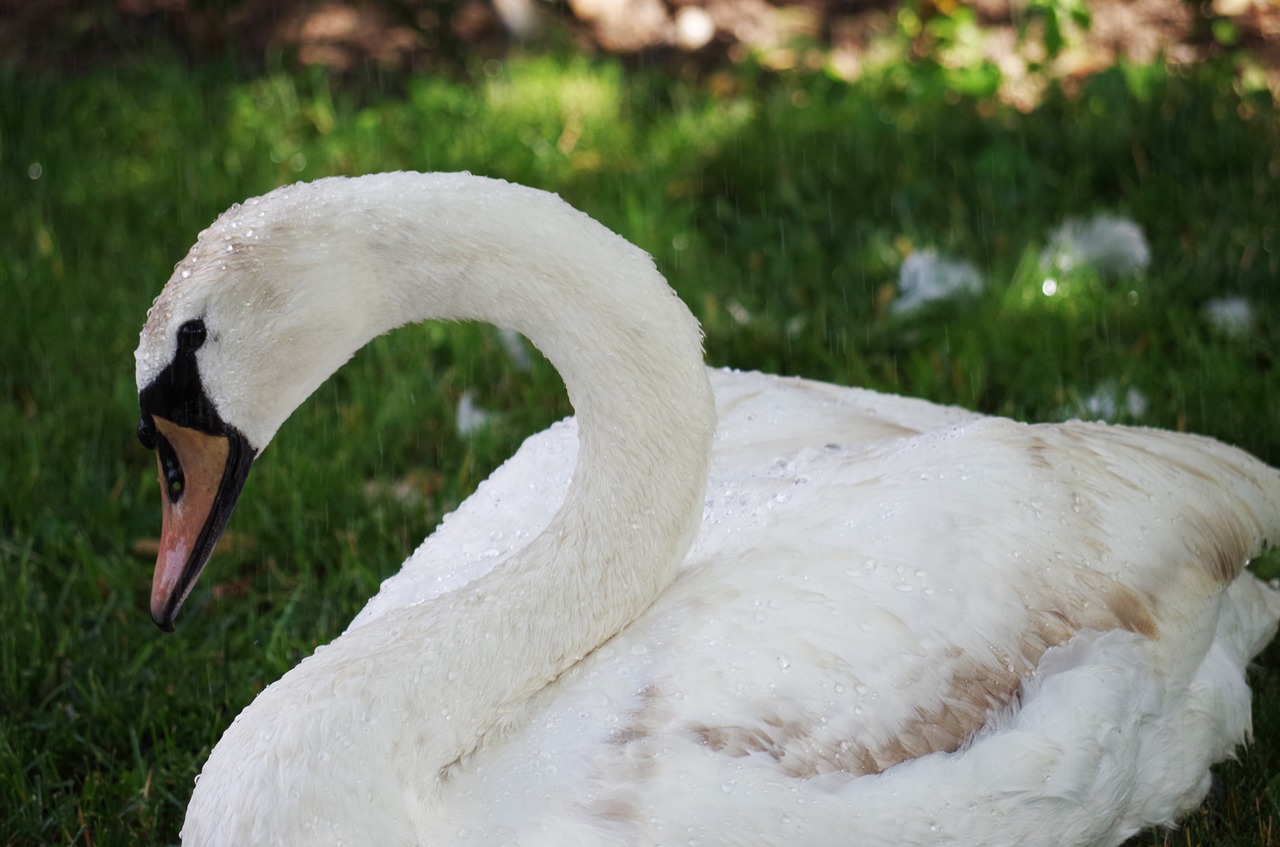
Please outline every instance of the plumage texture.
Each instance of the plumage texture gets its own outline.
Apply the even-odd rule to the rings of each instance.
[[[204,767],[183,831],[184,844],[584,844],[1115,844],[1145,825],[1170,822],[1203,799],[1210,764],[1227,756],[1250,730],[1245,664],[1275,634],[1280,598],[1241,567],[1280,531],[1280,474],[1241,452],[1206,438],[1099,424],[1028,425],[852,388],[701,367],[696,326],[642,253],[548,195],[475,177],[399,174],[295,187],[242,208],[204,234],[151,314],[139,353],[139,385],[172,354],[172,329],[193,314],[208,315],[212,339],[200,362],[221,411],[262,447],[295,404],[369,336],[423,317],[488,319],[525,333],[561,369],[578,415],[532,437],[430,536],[341,636],[268,688],[230,727]],[[253,297],[294,310],[284,325],[326,329],[286,343],[329,344],[280,400],[274,376],[251,379],[281,323]],[[259,240],[226,245],[251,209]],[[234,327],[249,324],[255,347],[237,353]],[[342,290],[336,311],[315,293]],[[359,327],[329,330],[341,313]]]

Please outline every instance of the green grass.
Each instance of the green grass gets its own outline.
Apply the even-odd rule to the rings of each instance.
[[[466,169],[554,190],[651,252],[707,328],[708,361],[862,385],[1027,419],[1060,419],[1102,385],[1147,396],[1139,423],[1209,433],[1280,464],[1277,279],[1280,275],[1280,121],[1272,104],[1236,94],[1229,72],[1208,66],[1179,77],[1145,68],[1114,69],[1026,114],[945,90],[923,72],[888,69],[852,85],[821,75],[729,70],[720,97],[677,75],[576,58],[516,58],[461,79],[407,78],[386,92],[351,90],[320,72],[247,72],[225,63],[189,68],[162,53],[69,79],[0,70],[0,305],[8,317],[0,334],[0,714],[0,844],[174,844],[193,777],[224,726],[259,690],[340,629],[418,540],[528,434],[570,411],[554,373],[539,360],[528,374],[515,369],[490,328],[425,326],[376,340],[296,414],[258,465],[232,524],[235,543],[214,559],[174,635],[161,636],[146,615],[151,559],[132,550],[157,534],[159,515],[153,458],[136,443],[132,352],[147,306],[200,229],[228,204],[296,179],[394,169]],[[1221,788],[1171,844],[1280,844],[1268,782],[1280,769],[1280,653],[1272,650],[1255,673],[1257,744],[1219,772]],[[1062,219],[1103,210],[1128,215],[1145,227],[1154,261],[1141,278],[1106,279],[1085,271],[1064,277],[1061,297],[1044,297],[1036,256]],[[975,263],[989,282],[981,295],[901,319],[885,313],[905,251],[932,246]],[[1200,314],[1206,299],[1227,294],[1249,297],[1256,309],[1254,330],[1235,338],[1212,330]],[[464,388],[496,416],[490,428],[463,438],[452,413]],[[379,492],[398,481],[422,495],[410,503]]]

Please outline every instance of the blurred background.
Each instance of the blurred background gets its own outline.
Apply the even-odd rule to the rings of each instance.
[[[322,2],[307,0],[0,0],[0,648],[0,844],[174,844],[195,775],[223,728],[258,691],[341,629],[421,539],[530,433],[571,412],[554,371],[520,338],[487,327],[422,325],[376,340],[301,408],[259,462],[226,537],[171,636],[157,632],[146,611],[160,513],[153,456],[137,444],[132,352],[148,306],[200,230],[229,205],[292,181],[387,170],[467,170],[553,190],[648,251],[704,325],[709,363],[815,377],[1031,420],[1097,419],[1207,433],[1280,464],[1280,117],[1280,5],[1270,0],[1108,0],[767,2],[763,0],[511,0]],[[1135,844],[1280,844],[1280,654],[1270,651],[1255,669],[1256,744],[1218,770],[1217,789],[1183,831],[1144,833]]]

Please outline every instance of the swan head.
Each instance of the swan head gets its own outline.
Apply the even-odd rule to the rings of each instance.
[[[137,436],[157,457],[163,509],[160,548],[152,585],[151,614],[167,632],[226,526],[253,462],[293,410],[374,333],[366,332],[368,269],[353,239],[324,208],[324,193],[297,185],[229,209],[201,235],[149,311],[135,357],[140,413]]]
[[[691,427],[683,410],[679,416],[689,460],[704,469],[715,417],[701,356],[701,330],[645,253],[549,193],[466,174],[390,173],[294,184],[230,208],[201,234],[149,311],[136,355],[140,440],[158,454],[164,523],[151,597],[152,617],[168,630],[223,531],[253,463],[291,412],[366,342],[382,332],[422,319],[482,320],[522,332],[558,367],[577,411],[585,453],[606,434],[630,427],[628,438],[648,437],[671,450],[668,430],[659,421],[635,428],[635,392],[645,388],[653,404],[668,409],[673,381],[696,398],[699,426]],[[691,541],[694,523],[673,506],[673,520]],[[622,381],[604,378],[605,363],[630,375]],[[700,504],[701,489],[685,493]]]

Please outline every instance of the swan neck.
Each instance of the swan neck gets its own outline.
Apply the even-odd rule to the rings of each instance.
[[[453,721],[461,746],[491,730],[489,723],[556,677],[639,615],[672,580],[700,524],[715,412],[701,353],[701,330],[646,254],[552,195],[503,184],[479,203],[467,196],[455,204],[437,194],[427,218],[402,218],[399,206],[377,229],[381,239],[401,237],[414,247],[399,251],[383,301],[391,324],[431,317],[486,321],[522,333],[549,358],[563,379],[579,425],[579,455],[569,493],[550,525],[521,552],[465,589],[466,603],[451,605],[445,627],[462,639],[453,660],[470,666],[451,678],[462,690],[443,687],[456,702],[469,703],[477,725]],[[500,639],[497,654],[486,652],[478,633],[511,633],[514,627],[520,636]],[[525,674],[493,674],[493,667],[521,668]]]
[[[390,797],[366,842],[420,844],[421,811],[438,792],[449,767],[521,723],[537,693],[641,614],[674,578],[701,520],[715,414],[696,322],[644,253],[550,194],[468,175],[390,174],[293,186],[230,210],[202,235],[152,310],[138,362],[140,385],[155,363],[173,355],[170,339],[180,322],[206,314],[210,339],[201,350],[200,371],[209,400],[261,450],[290,412],[366,341],[404,324],[430,319],[485,321],[522,333],[547,356],[562,376],[577,417],[580,445],[570,491],[547,527],[524,549],[459,590],[365,618],[267,688],[226,732],[207,762],[189,807],[184,839],[225,838],[236,843],[269,843],[272,833],[307,830],[336,797]],[[279,779],[279,750],[297,750],[316,777],[301,784]],[[324,785],[325,796],[299,799],[293,790]],[[229,819],[241,822],[232,836],[222,830]]]

